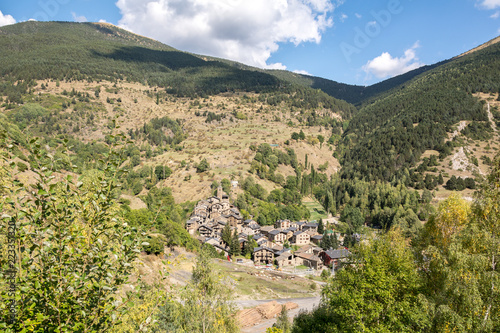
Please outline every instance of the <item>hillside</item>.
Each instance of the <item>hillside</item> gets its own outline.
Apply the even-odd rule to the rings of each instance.
[[[395,177],[400,178],[419,162],[422,152],[429,150],[437,150],[441,159],[452,154],[454,148],[462,145],[458,136],[453,140],[448,140],[449,133],[453,133],[453,127],[462,121],[467,122],[469,138],[475,140],[491,140],[492,129],[488,120],[486,101],[481,102],[474,94],[480,92],[491,94],[494,98],[500,87],[498,76],[500,69],[500,44],[494,44],[488,47],[438,66],[412,79],[392,92],[361,108],[360,112],[350,121],[349,127],[343,135],[340,145],[342,151],[341,160],[345,176],[351,178],[357,177],[390,181]],[[494,112],[494,117],[498,120],[498,114]],[[471,132],[481,132],[476,135]]]
[[[292,151],[302,165],[308,159],[309,165],[322,166],[327,178],[339,169],[338,161],[332,156],[335,139],[321,144],[317,138],[338,138],[355,108],[320,91],[280,81],[273,76],[253,70],[239,69],[215,59],[211,60],[179,51],[150,39],[135,35],[108,24],[94,24],[25,22],[0,29],[0,52],[2,80],[0,84],[1,111],[5,116],[3,126],[13,134],[18,127],[25,135],[43,137],[50,146],[55,148],[65,139],[69,140],[80,173],[90,169],[105,150],[104,143],[113,143],[112,135],[123,133],[132,142],[126,149],[128,162],[134,168],[125,181],[124,197],[140,196],[144,201],[151,189],[168,188],[175,202],[197,201],[210,195],[212,183],[227,179],[243,181],[249,176],[264,190],[263,195],[282,188],[286,178],[297,173],[290,165],[276,165],[271,173],[249,174],[257,146],[270,144],[281,152]],[[198,165],[205,159],[210,167],[206,172],[199,172]],[[167,168],[168,176],[153,174],[157,167]],[[292,134],[301,130],[305,140],[291,140]],[[233,199],[246,192],[240,188],[234,188]],[[134,207],[145,206],[139,202]]]
[[[227,179],[243,181],[250,170],[267,193],[283,188],[287,177],[296,177],[301,195],[315,194],[323,204],[326,192],[314,189],[314,183],[300,189],[302,173],[311,172],[312,177],[319,166],[327,179],[341,170],[341,178],[402,182],[409,187],[435,189],[440,173],[445,182],[453,175],[465,177],[483,174],[497,146],[487,144],[494,136],[487,112],[487,97],[494,101],[498,86],[498,44],[493,40],[455,59],[424,67],[368,87],[350,86],[332,81],[284,71],[264,71],[226,60],[190,54],[108,24],[52,22],[26,22],[0,28],[0,58],[2,62],[0,90],[3,112],[9,120],[27,134],[46,137],[49,141],[67,137],[76,140],[74,151],[93,159],[99,142],[110,142],[110,134],[120,132],[125,134],[135,143],[128,150],[129,158],[137,174],[129,180],[129,195],[146,194],[153,185],[170,187],[177,202],[200,199],[209,194],[211,183]],[[254,160],[255,150],[262,144],[271,144],[283,153],[291,149],[300,165],[293,166]],[[141,177],[160,165],[171,169],[171,176],[151,182]],[[451,159],[462,159],[465,153],[478,170],[459,173]],[[438,165],[421,165],[423,156],[429,158],[439,154]],[[197,165],[205,159],[211,172],[198,172]],[[339,96],[360,106],[359,112],[350,104],[326,94]],[[491,119],[498,121],[498,110],[492,101]],[[491,97],[481,95],[483,102],[479,103],[477,92],[492,93]],[[304,133],[300,140],[292,139],[299,130]],[[235,188],[234,199],[245,192]],[[450,136],[457,126],[461,129],[451,140]],[[476,153],[478,146],[491,149]],[[80,162],[79,166],[83,171],[85,164]]]
[[[327,180],[341,169],[341,178],[392,181],[399,180],[416,189],[436,188],[439,174],[446,180],[453,175],[467,177],[485,173],[497,146],[486,143],[493,138],[486,111],[486,99],[490,98],[493,119],[499,119],[494,97],[482,96],[484,102],[478,103],[476,91],[497,92],[498,45],[492,41],[458,58],[419,69],[369,87],[357,87],[284,71],[262,71],[229,61],[185,53],[150,39],[136,35],[109,24],[49,22],[25,22],[0,29],[0,60],[2,60],[0,94],[5,102],[2,106],[6,118],[27,134],[46,137],[48,141],[68,137],[75,141],[74,152],[93,159],[99,142],[110,142],[109,136],[119,127],[135,144],[127,150],[136,174],[128,180],[129,195],[146,195],[151,186],[170,187],[176,202],[201,199],[209,195],[211,183],[227,179],[244,181],[250,170],[259,185],[268,193],[282,188],[287,177],[294,177],[320,166]],[[300,168],[285,165],[271,166],[268,161],[254,161],[255,148],[268,143],[285,153],[290,148],[299,160]],[[168,177],[150,182],[141,177],[160,165],[167,166],[172,172]],[[419,167],[421,158],[439,154],[438,167]],[[461,159],[465,153],[476,168],[454,167],[452,159]],[[304,195],[315,194],[323,204],[325,193],[309,185],[299,191]],[[331,95],[337,95],[360,105],[359,113],[351,105],[310,87],[319,88]],[[460,124],[468,128],[450,141],[450,134]],[[196,166],[205,159],[211,171],[199,173]],[[304,140],[292,140],[292,133],[304,132]],[[246,193],[238,187],[233,194],[233,199]],[[79,167],[84,170],[85,164],[80,162]],[[338,139],[340,150],[335,152]],[[261,167],[271,169],[262,173]]]
[[[96,81],[103,80],[113,81],[122,80],[164,88],[167,93],[180,97],[203,97],[224,92],[244,91],[251,92],[281,92],[289,94],[296,91],[295,87],[279,80],[273,76],[259,71],[240,69],[218,60],[209,60],[205,57],[182,52],[147,38],[135,35],[112,25],[95,23],[40,22],[25,22],[0,28],[0,59],[2,63],[0,75],[12,84],[21,79],[28,86],[31,80],[51,79],[56,80]],[[355,110],[345,102],[337,101],[325,94],[320,95],[314,90],[301,88],[302,94],[308,95],[309,103],[325,103],[348,118]],[[8,85],[0,91],[8,92]]]
[[[330,96],[349,102],[359,107],[374,100],[379,96],[423,73],[446,62],[442,62],[437,64],[429,66],[423,66],[417,69],[411,71],[369,86],[360,86],[341,83],[327,79],[301,74],[278,70],[271,70],[265,71],[280,79],[300,85],[322,90]]]

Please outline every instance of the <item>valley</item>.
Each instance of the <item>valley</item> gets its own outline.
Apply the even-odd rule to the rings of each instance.
[[[10,332],[26,327],[61,329],[58,316],[75,326],[66,330],[82,331],[133,332],[149,329],[156,332],[199,331],[202,324],[214,325],[214,332],[262,332],[286,318],[295,317],[293,332],[360,331],[369,326],[379,331],[494,331],[498,329],[498,243],[500,87],[500,45],[497,38],[457,57],[405,73],[369,87],[353,86],[293,72],[257,69],[227,60],[187,53],[105,23],[29,22],[0,27],[0,177],[2,244],[13,244],[18,272],[18,318],[16,324],[0,323],[0,330]],[[0,295],[9,299],[10,282],[7,269],[0,272]],[[3,246],[0,265],[13,266]],[[52,298],[68,311],[62,315]],[[1,305],[0,315],[8,315],[8,308]],[[287,299],[289,310],[280,312]]]

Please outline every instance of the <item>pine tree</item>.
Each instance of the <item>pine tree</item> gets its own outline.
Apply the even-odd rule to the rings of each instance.
[[[241,254],[241,252],[237,230],[235,229],[233,234],[231,238],[230,247],[230,252],[231,256],[236,256]]]
[[[232,239],[231,230],[229,224],[230,223],[226,223],[226,224],[223,229],[221,238],[224,243],[229,246],[231,243],[231,237]]]
[[[332,233],[334,234],[330,237],[331,241],[331,248],[333,249],[337,249],[339,246],[339,241],[337,237],[336,233]]]
[[[324,234],[324,230],[325,232],[324,228],[323,221],[322,219],[319,220],[318,229],[318,233],[320,234]]]
[[[247,237],[247,241],[244,248],[244,253],[245,257],[247,257],[253,253],[253,243],[254,241],[251,235],[248,235]]]
[[[444,181],[442,174],[440,173],[438,177],[438,184],[441,185],[445,182]]]

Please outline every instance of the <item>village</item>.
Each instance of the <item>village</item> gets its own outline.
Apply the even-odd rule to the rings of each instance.
[[[231,235],[236,235],[239,243],[239,253],[243,252],[250,247],[250,260],[246,260],[257,268],[274,269],[282,271],[295,271],[295,267],[306,267],[308,272],[312,275],[318,275],[324,269],[335,269],[349,255],[349,251],[344,247],[324,248],[323,237],[334,237],[340,245],[344,237],[330,229],[322,234],[317,231],[320,227],[318,222],[279,220],[272,225],[262,226],[252,219],[244,219],[237,207],[230,204],[228,195],[219,187],[216,195],[198,202],[190,218],[186,223],[186,230],[203,244],[208,244],[214,247],[216,251],[229,259],[231,252],[230,244],[222,239],[224,231],[229,229]],[[334,218],[326,222],[336,223]],[[236,260],[242,263],[243,259]]]

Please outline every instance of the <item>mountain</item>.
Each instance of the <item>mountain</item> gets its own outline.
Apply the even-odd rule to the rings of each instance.
[[[180,51],[151,39],[136,35],[110,24],[98,23],[40,22],[24,22],[0,28],[0,60],[2,64],[0,75],[8,81],[25,81],[46,79],[95,81],[99,80],[137,82],[166,89],[167,93],[182,97],[200,97],[226,92],[241,91],[290,93],[299,89],[301,95],[307,95],[307,99],[313,103],[327,103],[330,107],[348,117],[356,110],[344,102],[335,100],[326,94],[320,95],[316,91],[299,86],[294,87],[272,75],[259,71],[236,67],[218,59],[195,55]]]
[[[0,28],[0,38],[2,67],[0,73],[3,77],[10,76],[25,80],[35,79],[96,80],[103,79],[112,80],[121,79],[166,87],[178,95],[212,94],[230,90],[257,90],[274,89],[279,86],[278,80],[272,76],[257,72],[242,71],[216,61],[206,61],[198,57],[178,50],[150,39],[136,35],[109,24],[92,23],[44,22],[26,22]]]
[[[53,22],[24,22],[0,28],[0,93],[6,118],[28,134],[50,137],[71,136],[76,140],[75,146],[91,160],[95,157],[89,144],[108,140],[118,123],[138,148],[128,151],[137,169],[141,163],[152,167],[169,160],[174,177],[162,181],[184,200],[192,193],[203,198],[209,180],[199,178],[192,168],[206,158],[211,165],[218,165],[215,177],[241,177],[247,169],[261,176],[259,182],[269,192],[284,185],[283,179],[298,173],[285,163],[277,168],[273,160],[278,152],[255,162],[252,157],[260,144],[267,143],[294,150],[303,171],[320,166],[330,176],[339,170],[341,178],[388,181],[403,181],[405,185],[421,188],[427,176],[430,189],[437,187],[438,172],[417,171],[422,158],[437,155],[445,181],[451,175],[447,160],[470,139],[488,142],[495,134],[489,121],[485,96],[479,101],[479,92],[496,94],[498,90],[498,42],[492,41],[459,57],[424,67],[368,87],[348,85],[320,78],[283,71],[257,69],[231,61],[187,53],[108,24]],[[154,186],[145,180],[129,179],[129,185],[137,194]],[[471,161],[491,156],[490,152],[472,154]],[[317,178],[300,191],[311,193]],[[492,119],[499,119],[496,107],[492,101]],[[451,140],[452,132],[460,126],[462,131]],[[358,109],[341,98],[356,104]],[[83,159],[78,166],[85,167]],[[186,190],[191,186],[197,190]]]
[[[455,147],[464,146],[460,136],[455,136],[451,139],[452,133],[462,121],[467,126],[462,133],[470,140],[493,138],[493,129],[488,112],[488,99],[495,100],[500,88],[500,43],[489,43],[483,47],[445,62],[430,66],[417,75],[413,73],[408,74],[409,80],[404,81],[407,77],[393,79],[405,82],[384,92],[370,103],[365,103],[351,121],[341,140],[340,146],[344,177],[351,178],[378,179],[387,181],[405,176],[407,185],[414,183],[410,178],[411,168],[415,167],[425,151],[434,150],[442,160],[451,154]],[[500,116],[494,106],[492,116],[498,122]],[[485,93],[488,98],[478,99],[479,93]]]
[[[369,86],[359,86],[346,84],[323,78],[280,70],[267,70],[266,72],[276,76],[280,79],[316,89],[320,89],[335,98],[341,99],[360,107],[364,104],[372,102],[382,94],[390,91],[420,75],[428,71],[446,64],[450,61],[486,48],[500,42],[500,37],[497,37],[477,47],[451,59],[446,60],[430,65],[426,65],[405,73]]]
[[[105,149],[104,143],[112,143],[113,135],[121,132],[133,142],[127,149],[126,154],[134,169],[126,180],[126,189],[130,195],[146,194],[156,185],[171,188],[176,200],[180,202],[208,197],[213,180],[245,177],[252,165],[255,148],[264,143],[280,146],[281,152],[291,148],[302,162],[306,158],[330,175],[337,171],[338,163],[332,155],[333,143],[323,144],[335,135],[337,139],[356,110],[354,106],[318,90],[281,80],[270,74],[224,60],[190,54],[108,24],[93,23],[41,22],[25,22],[0,28],[0,108],[4,127],[21,143],[20,131],[29,136],[40,136],[54,148],[67,138],[77,157],[74,162],[80,173],[92,168]],[[282,186],[286,177],[295,173],[291,167],[282,163],[274,167],[272,173],[256,181],[268,193]],[[210,176],[197,170],[197,166],[206,159],[211,169]],[[152,170],[158,166],[171,168],[159,177],[152,177]],[[303,140],[290,140],[294,132],[302,132]]]

